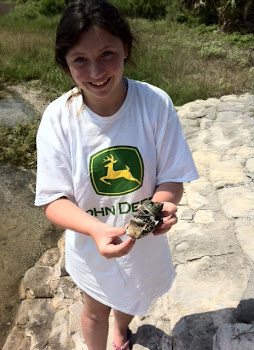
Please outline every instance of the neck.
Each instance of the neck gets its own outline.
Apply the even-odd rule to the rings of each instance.
[[[91,100],[87,100],[87,99],[84,93],[83,94],[84,103],[95,113],[102,117],[112,116],[114,114],[120,109],[127,95],[127,90],[123,82],[122,82],[117,92],[115,91],[114,95],[112,99],[103,100],[97,100],[95,101]]]

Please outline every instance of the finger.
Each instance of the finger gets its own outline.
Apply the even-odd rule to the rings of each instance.
[[[125,235],[126,231],[126,228],[124,227],[112,227],[110,230],[109,235],[112,237],[122,236]]]
[[[129,253],[136,241],[130,238],[118,245],[111,244],[107,246],[106,250],[104,251],[103,256],[109,259],[112,258],[121,257]]]
[[[121,243],[122,244],[117,247],[120,248],[119,253],[121,254],[125,254],[130,251],[133,246],[134,246],[135,242],[135,240],[129,237],[126,240]]]
[[[124,256],[125,255],[131,250],[135,243],[135,240],[129,237],[130,238],[128,238],[120,244],[116,246],[112,249],[116,253],[118,257]]]
[[[157,229],[157,230],[153,232],[154,236],[155,236],[167,233],[172,227],[171,225],[170,227]]]
[[[172,203],[167,203],[169,202],[165,203],[164,204],[162,212],[162,216],[165,217],[173,215],[175,215],[177,211],[177,206]]]
[[[171,215],[167,220],[163,219],[163,224],[159,226],[156,230],[155,232],[154,230],[154,235],[157,235],[162,234],[168,232],[171,228],[171,227],[177,223],[178,219],[176,215]]]
[[[153,233],[154,236],[156,236],[167,233],[171,228],[172,227],[162,230],[157,230],[154,232]]]
[[[167,217],[163,217],[163,224],[159,227],[162,228],[167,226],[171,226],[177,223],[178,219],[176,215],[174,214],[175,215],[171,215]]]
[[[111,237],[108,244],[119,245],[123,242],[121,238],[118,236],[114,236],[116,237]]]

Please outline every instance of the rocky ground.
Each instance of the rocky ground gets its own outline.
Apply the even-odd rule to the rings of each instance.
[[[246,94],[241,96],[225,96],[219,99],[198,100],[187,104],[179,108],[179,116],[195,160],[200,175],[200,179],[186,185],[183,199],[179,208],[179,223],[169,232],[168,236],[177,273],[177,277],[171,290],[152,304],[148,313],[142,317],[135,317],[131,325],[135,350],[147,349],[176,350],[254,350],[254,275],[253,271],[254,255],[254,191],[253,187],[254,169],[254,95]],[[83,350],[87,349],[81,334],[79,318],[82,307],[81,294],[64,270],[64,236],[58,241],[58,248],[49,249],[36,264],[26,272],[20,287],[21,303],[3,350]],[[112,335],[110,331],[108,349],[111,349]]]

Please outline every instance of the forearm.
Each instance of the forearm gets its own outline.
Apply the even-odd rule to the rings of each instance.
[[[61,198],[53,202],[44,206],[46,215],[51,222],[56,225],[66,229],[70,229],[79,233],[91,236],[95,243],[101,255],[107,258],[119,257],[127,254],[132,248],[136,241],[128,237],[125,241],[121,240],[120,236],[124,235],[126,231],[125,227],[113,227],[105,223],[100,222],[98,219],[93,217],[85,212],[66,198]]]
[[[85,212],[76,205],[66,198],[59,198],[59,199],[44,206],[44,208],[47,218],[54,224],[65,229],[70,229],[80,233],[88,235],[92,235],[100,230],[101,226],[106,225],[102,223],[97,219],[93,217],[89,214]]]
[[[152,200],[158,202],[170,202],[176,204],[174,205],[178,205],[182,197],[183,193],[183,185],[182,183],[170,182],[166,182],[168,183],[163,183],[158,186],[153,196]]]

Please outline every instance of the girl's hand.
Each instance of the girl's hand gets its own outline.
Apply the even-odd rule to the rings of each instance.
[[[154,233],[155,236],[161,234],[168,232],[174,224],[176,224],[178,220],[177,219],[176,213],[177,211],[177,206],[174,204],[170,202],[164,202],[163,204],[163,208],[162,212],[163,216],[163,222]]]
[[[136,241],[129,237],[124,241],[119,237],[126,233],[126,229],[123,227],[113,227],[109,225],[105,225],[108,227],[103,226],[103,230],[97,231],[96,234],[91,235],[94,240],[101,255],[107,258],[107,259],[119,257],[123,256],[129,253]]]
[[[113,227],[107,224],[101,222],[96,218],[85,212],[75,204],[65,197],[62,197],[44,206],[45,211],[48,218],[54,224],[63,228],[72,230],[92,237],[96,244],[101,255],[107,258],[121,257],[129,253],[133,246],[135,241],[129,237],[124,241],[119,237],[125,234],[126,230],[124,227]]]

